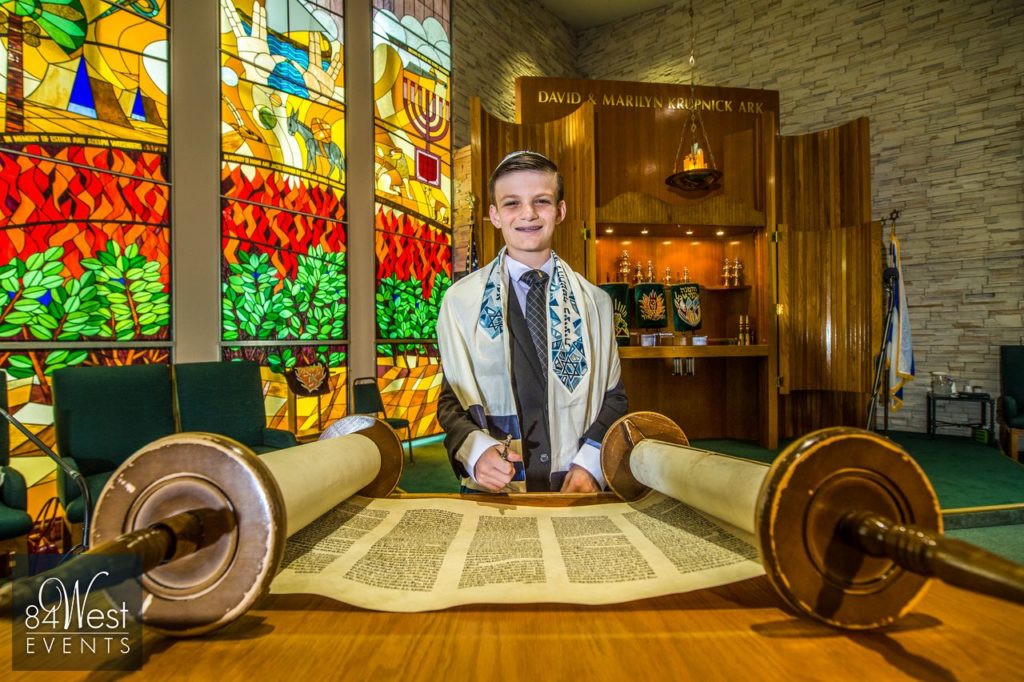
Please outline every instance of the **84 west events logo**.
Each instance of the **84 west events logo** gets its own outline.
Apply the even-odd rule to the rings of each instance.
[[[14,670],[139,670],[142,665],[142,631],[138,621],[140,590],[134,578],[119,582],[114,576],[132,575],[125,565],[136,561],[133,557],[84,555],[48,573],[14,582],[12,621],[12,666]]]

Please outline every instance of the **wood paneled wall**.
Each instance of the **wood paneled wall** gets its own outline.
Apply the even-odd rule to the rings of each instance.
[[[467,145],[456,150],[453,159],[454,201],[454,221],[452,237],[452,258],[453,274],[457,275],[469,271],[469,259],[474,226],[479,224],[476,206],[477,200],[473,193],[472,184],[472,167],[471,148]]]
[[[574,269],[595,280],[593,262],[588,263],[588,242],[594,238],[594,113],[592,105],[585,105],[561,119],[534,125],[521,125],[504,121],[483,111],[479,98],[471,98],[471,133],[472,167],[487,170],[473,177],[473,192],[477,199],[478,260],[481,266],[493,258],[504,244],[500,232],[491,225],[487,216],[490,199],[487,186],[489,174],[508,153],[520,150],[530,150],[542,153],[557,165],[565,181],[566,218],[556,231],[553,246],[556,253]]]
[[[807,135],[780,138],[779,155],[778,228],[780,235],[778,262],[779,300],[783,307],[779,320],[779,353],[783,395],[784,435],[796,435],[809,429],[844,423],[862,424],[870,397],[874,353],[880,339],[880,232],[870,219],[869,129],[867,119],[862,118],[839,127]]]
[[[702,108],[701,116],[717,166],[726,170],[719,187],[705,192],[683,192],[667,186],[664,179],[673,172],[688,114],[683,105],[692,97],[689,85],[632,82],[598,81],[530,77],[517,79],[517,110],[520,123],[534,124],[564,116],[584,102],[594,107],[596,135],[595,161],[600,171],[595,185],[599,222],[725,225],[764,226],[765,158],[762,152],[764,135],[775,135],[764,127],[767,116],[778,112],[778,93],[774,91],[698,86],[693,91]]]
[[[763,358],[697,358],[695,362],[695,374],[691,376],[673,376],[673,364],[671,359],[622,359],[622,374],[630,411],[656,411],[670,418],[680,426],[689,438],[730,438],[765,442],[764,421],[765,399],[760,378]]]

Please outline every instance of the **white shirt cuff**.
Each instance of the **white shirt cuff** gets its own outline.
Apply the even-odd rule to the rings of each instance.
[[[599,490],[603,490],[605,486],[605,481],[601,466],[600,447],[590,440],[587,440],[580,448],[577,453],[572,462],[588,471],[593,476],[597,483]]]
[[[491,447],[497,445],[501,445],[501,443],[482,430],[470,432],[457,452],[456,457],[463,465],[472,481],[477,484],[474,474],[475,465],[484,452]]]

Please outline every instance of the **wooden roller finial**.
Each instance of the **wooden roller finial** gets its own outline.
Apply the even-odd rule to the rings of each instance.
[[[132,455],[107,483],[97,502],[91,540],[97,548],[122,536],[162,523],[164,519],[196,509],[227,510],[233,521],[230,528],[217,530],[216,538],[189,555],[147,570],[138,578],[146,597],[143,617],[148,626],[175,636],[194,636],[213,630],[244,614],[269,585],[283,556],[286,534],[284,501],[273,477],[257,456],[231,439],[212,434],[190,433],[168,436],[152,443]]]
[[[761,487],[753,504],[753,523],[743,513],[734,524],[753,530],[769,582],[792,608],[819,621],[847,629],[866,629],[888,625],[911,609],[924,594],[930,575],[970,590],[1024,603],[1024,567],[962,542],[944,538],[938,499],[923,471],[905,451],[890,440],[861,429],[838,427],[813,432],[788,446],[769,467],[749,461],[739,466],[748,480]],[[625,416],[612,426],[602,446],[602,467],[610,486],[621,498],[632,501],[654,486],[686,503],[701,477],[689,475],[696,470],[672,465],[672,481],[639,481],[634,471],[638,442],[650,438],[677,444],[643,449],[645,458],[654,453],[660,463],[693,462],[699,457],[718,457],[715,467],[731,466],[736,471],[735,459],[685,447],[687,437],[665,417],[651,413],[639,413]],[[736,495],[735,488],[702,487],[705,502]]]
[[[688,445],[689,441],[680,427],[665,416],[655,412],[633,412],[614,422],[607,432],[602,442],[601,467],[608,487],[622,499],[629,501],[635,500],[648,492],[650,488],[637,480],[630,466],[630,457],[636,444],[645,439],[657,440],[678,445]]]
[[[111,586],[130,578],[138,578],[144,594],[142,618],[147,625],[168,635],[193,637],[226,625],[247,611],[268,588],[280,565],[287,535],[288,503],[270,467],[280,475],[302,464],[302,445],[284,457],[265,461],[233,439],[209,433],[180,433],[157,440],[132,455],[112,476],[98,498],[91,538],[94,550],[54,570],[63,576],[96,565],[103,567],[104,585]],[[356,494],[381,497],[391,494],[401,477],[403,461],[401,440],[386,423],[367,417],[342,419],[328,436],[356,434],[370,440],[380,460],[374,477]],[[53,571],[0,587],[0,612],[9,612],[16,593],[33,594]],[[110,556],[128,554],[138,558],[111,571]],[[348,496],[352,489],[342,487],[337,495]],[[353,450],[342,450],[338,455],[353,455]],[[363,463],[372,450],[363,449]],[[369,478],[355,478],[357,486]],[[318,501],[333,504],[333,498]]]
[[[929,580],[887,557],[871,556],[839,531],[850,512],[869,513],[941,534],[942,522],[937,498],[926,476],[912,458],[893,442],[866,431],[839,427],[813,432],[788,447],[775,460],[763,482],[756,509],[755,530],[767,576],[781,596],[796,610],[832,625],[850,629],[864,629],[887,625],[910,610],[923,594]]]
[[[186,512],[202,510],[207,520],[197,542],[194,532],[180,534],[170,527],[172,540],[181,543],[174,561],[145,567],[140,581],[147,598],[143,617],[148,626],[174,636],[193,636],[214,630],[243,615],[268,588],[280,565],[287,536],[287,506],[274,475],[260,457],[232,439],[209,433],[182,433],[162,438],[139,450],[121,466],[102,491],[97,502],[91,540],[97,545],[164,524]],[[402,474],[402,444],[390,426],[374,418],[348,419],[353,424],[339,424],[332,435],[356,433],[371,440],[380,456],[380,468],[375,478],[357,493],[365,496],[384,497],[394,490]],[[301,456],[290,466],[302,466]]]

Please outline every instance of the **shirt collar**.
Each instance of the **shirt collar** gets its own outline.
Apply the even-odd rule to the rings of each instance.
[[[519,281],[525,273],[533,268],[518,261],[506,254],[505,260],[509,277],[511,281]],[[553,257],[549,256],[548,260],[539,268],[550,278],[553,271]]]

